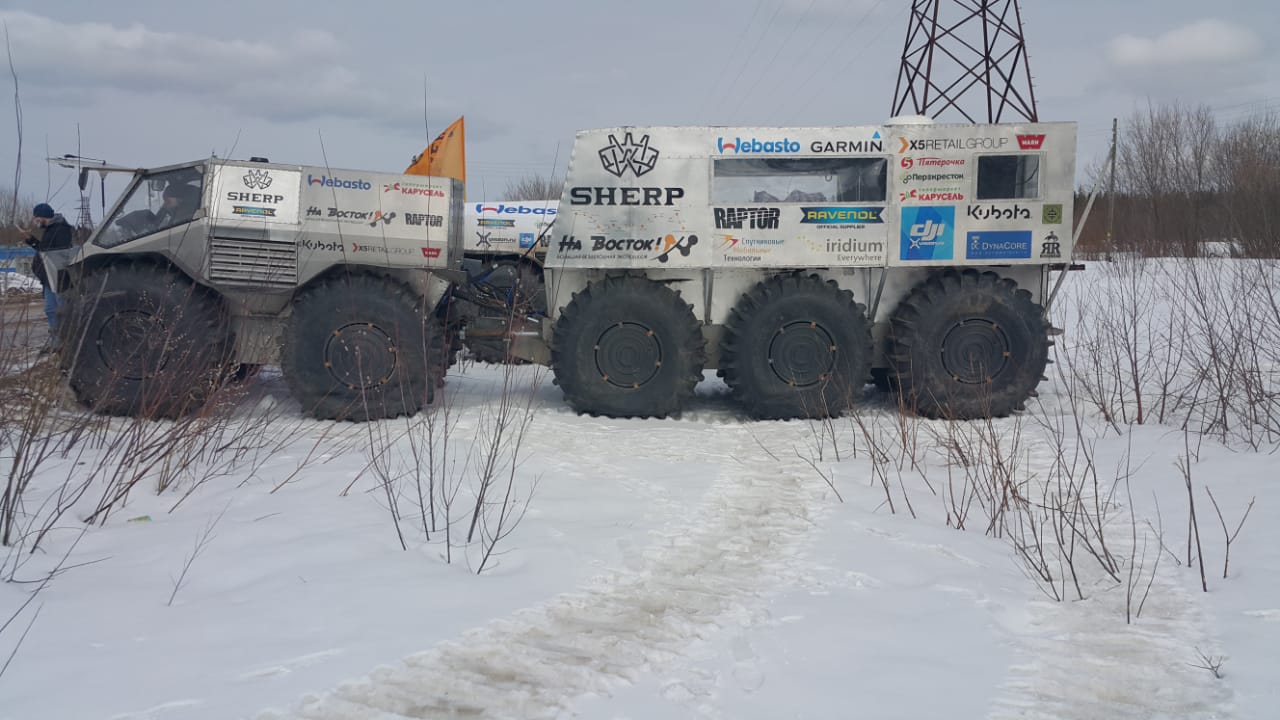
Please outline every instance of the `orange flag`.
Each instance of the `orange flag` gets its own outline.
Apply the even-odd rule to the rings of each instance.
[[[440,134],[421,155],[415,157],[405,173],[411,175],[423,175],[454,178],[465,183],[466,175],[464,129],[464,118],[460,117]]]

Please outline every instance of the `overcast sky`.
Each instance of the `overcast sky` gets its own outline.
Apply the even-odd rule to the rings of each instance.
[[[77,122],[83,154],[127,165],[161,165],[209,155],[264,156],[280,161],[374,170],[399,172],[449,121],[466,114],[469,196],[499,196],[510,177],[563,171],[575,130],[626,124],[793,126],[878,124],[889,115],[911,0],[696,0],[496,2],[483,1],[323,2],[0,0],[19,86],[24,127],[22,195],[40,198],[66,180],[65,170],[48,177],[41,157],[75,151]],[[1072,0],[1025,0],[1022,7],[1041,120],[1078,120],[1082,166],[1104,154],[1111,116],[1123,117],[1154,100],[1208,105],[1224,121],[1280,107],[1280,14],[1276,0]],[[6,75],[0,85],[0,186],[11,186],[17,148],[12,82]],[[73,184],[53,198],[70,215],[76,202]]]

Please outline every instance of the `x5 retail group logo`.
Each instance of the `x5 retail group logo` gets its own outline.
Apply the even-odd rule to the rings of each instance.
[[[900,259],[914,261],[951,260],[954,252],[955,207],[925,206],[905,207],[901,208],[900,251]]]

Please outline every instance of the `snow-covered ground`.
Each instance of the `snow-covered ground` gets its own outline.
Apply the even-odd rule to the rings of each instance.
[[[41,285],[35,278],[18,272],[0,270],[0,294],[33,293],[41,292]]]
[[[511,375],[515,397],[531,396],[534,413],[512,477],[516,500],[529,508],[479,576],[480,546],[455,547],[448,563],[441,529],[425,537],[410,466],[426,427],[419,421],[362,426],[302,421],[278,374],[264,371],[234,411],[245,432],[182,472],[176,485],[157,495],[151,475],[106,522],[82,533],[83,504],[66,517],[0,589],[0,624],[20,609],[51,568],[64,568],[0,634],[0,665],[31,627],[0,681],[0,718],[545,718],[1274,718],[1280,639],[1280,504],[1276,500],[1273,445],[1191,438],[1171,425],[1110,423],[1089,406],[1073,410],[1071,384],[1054,372],[1024,415],[987,424],[905,421],[887,398],[870,392],[858,416],[833,422],[745,422],[710,372],[694,408],[674,420],[608,420],[573,415],[542,371],[524,366]],[[1063,602],[1051,601],[1015,549],[1015,521],[988,535],[989,511],[972,499],[964,530],[954,528],[963,475],[990,464],[990,457],[957,464],[946,444],[1008,453],[1015,484],[1035,500],[1051,497],[1065,458],[1087,449],[1099,474],[1108,553],[1118,559],[1116,583],[1075,544],[1080,590],[1068,579]],[[461,460],[490,438],[505,371],[490,365],[466,365],[446,383],[458,491],[453,539],[465,535],[476,471]],[[33,515],[65,477],[120,460],[101,449],[47,461],[25,501]],[[1198,562],[1187,567],[1186,441],[1209,592],[1202,592]],[[1224,536],[1204,488],[1211,490],[1232,530],[1252,498],[1256,503],[1231,549],[1228,579],[1222,579]],[[1060,311],[1071,318],[1092,291],[1085,273]],[[396,495],[408,550],[402,549],[388,511],[386,477]],[[265,434],[251,429],[264,413],[274,417]],[[997,437],[1001,451],[974,438]],[[1126,607],[1143,612],[1126,625]]]

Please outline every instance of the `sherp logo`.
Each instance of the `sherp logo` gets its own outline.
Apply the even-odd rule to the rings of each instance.
[[[955,207],[923,206],[919,207],[905,207],[901,209],[900,258],[904,260],[926,261],[931,260],[951,260],[953,255],[955,216]]]
[[[308,184],[341,189],[369,190],[373,187],[368,181],[361,179],[350,180],[341,178],[325,176],[314,176],[309,174],[307,180]]]
[[[798,153],[801,149],[799,142],[785,138],[778,140],[770,140],[762,141],[756,138],[744,139],[738,136],[727,141],[725,137],[718,137],[716,145],[718,152],[722,154],[729,152],[738,154]]]
[[[660,152],[649,145],[650,138],[647,133],[636,143],[631,132],[626,132],[621,143],[613,133],[608,136],[610,143],[598,152],[604,170],[620,178],[629,171],[637,178],[654,169]]]

